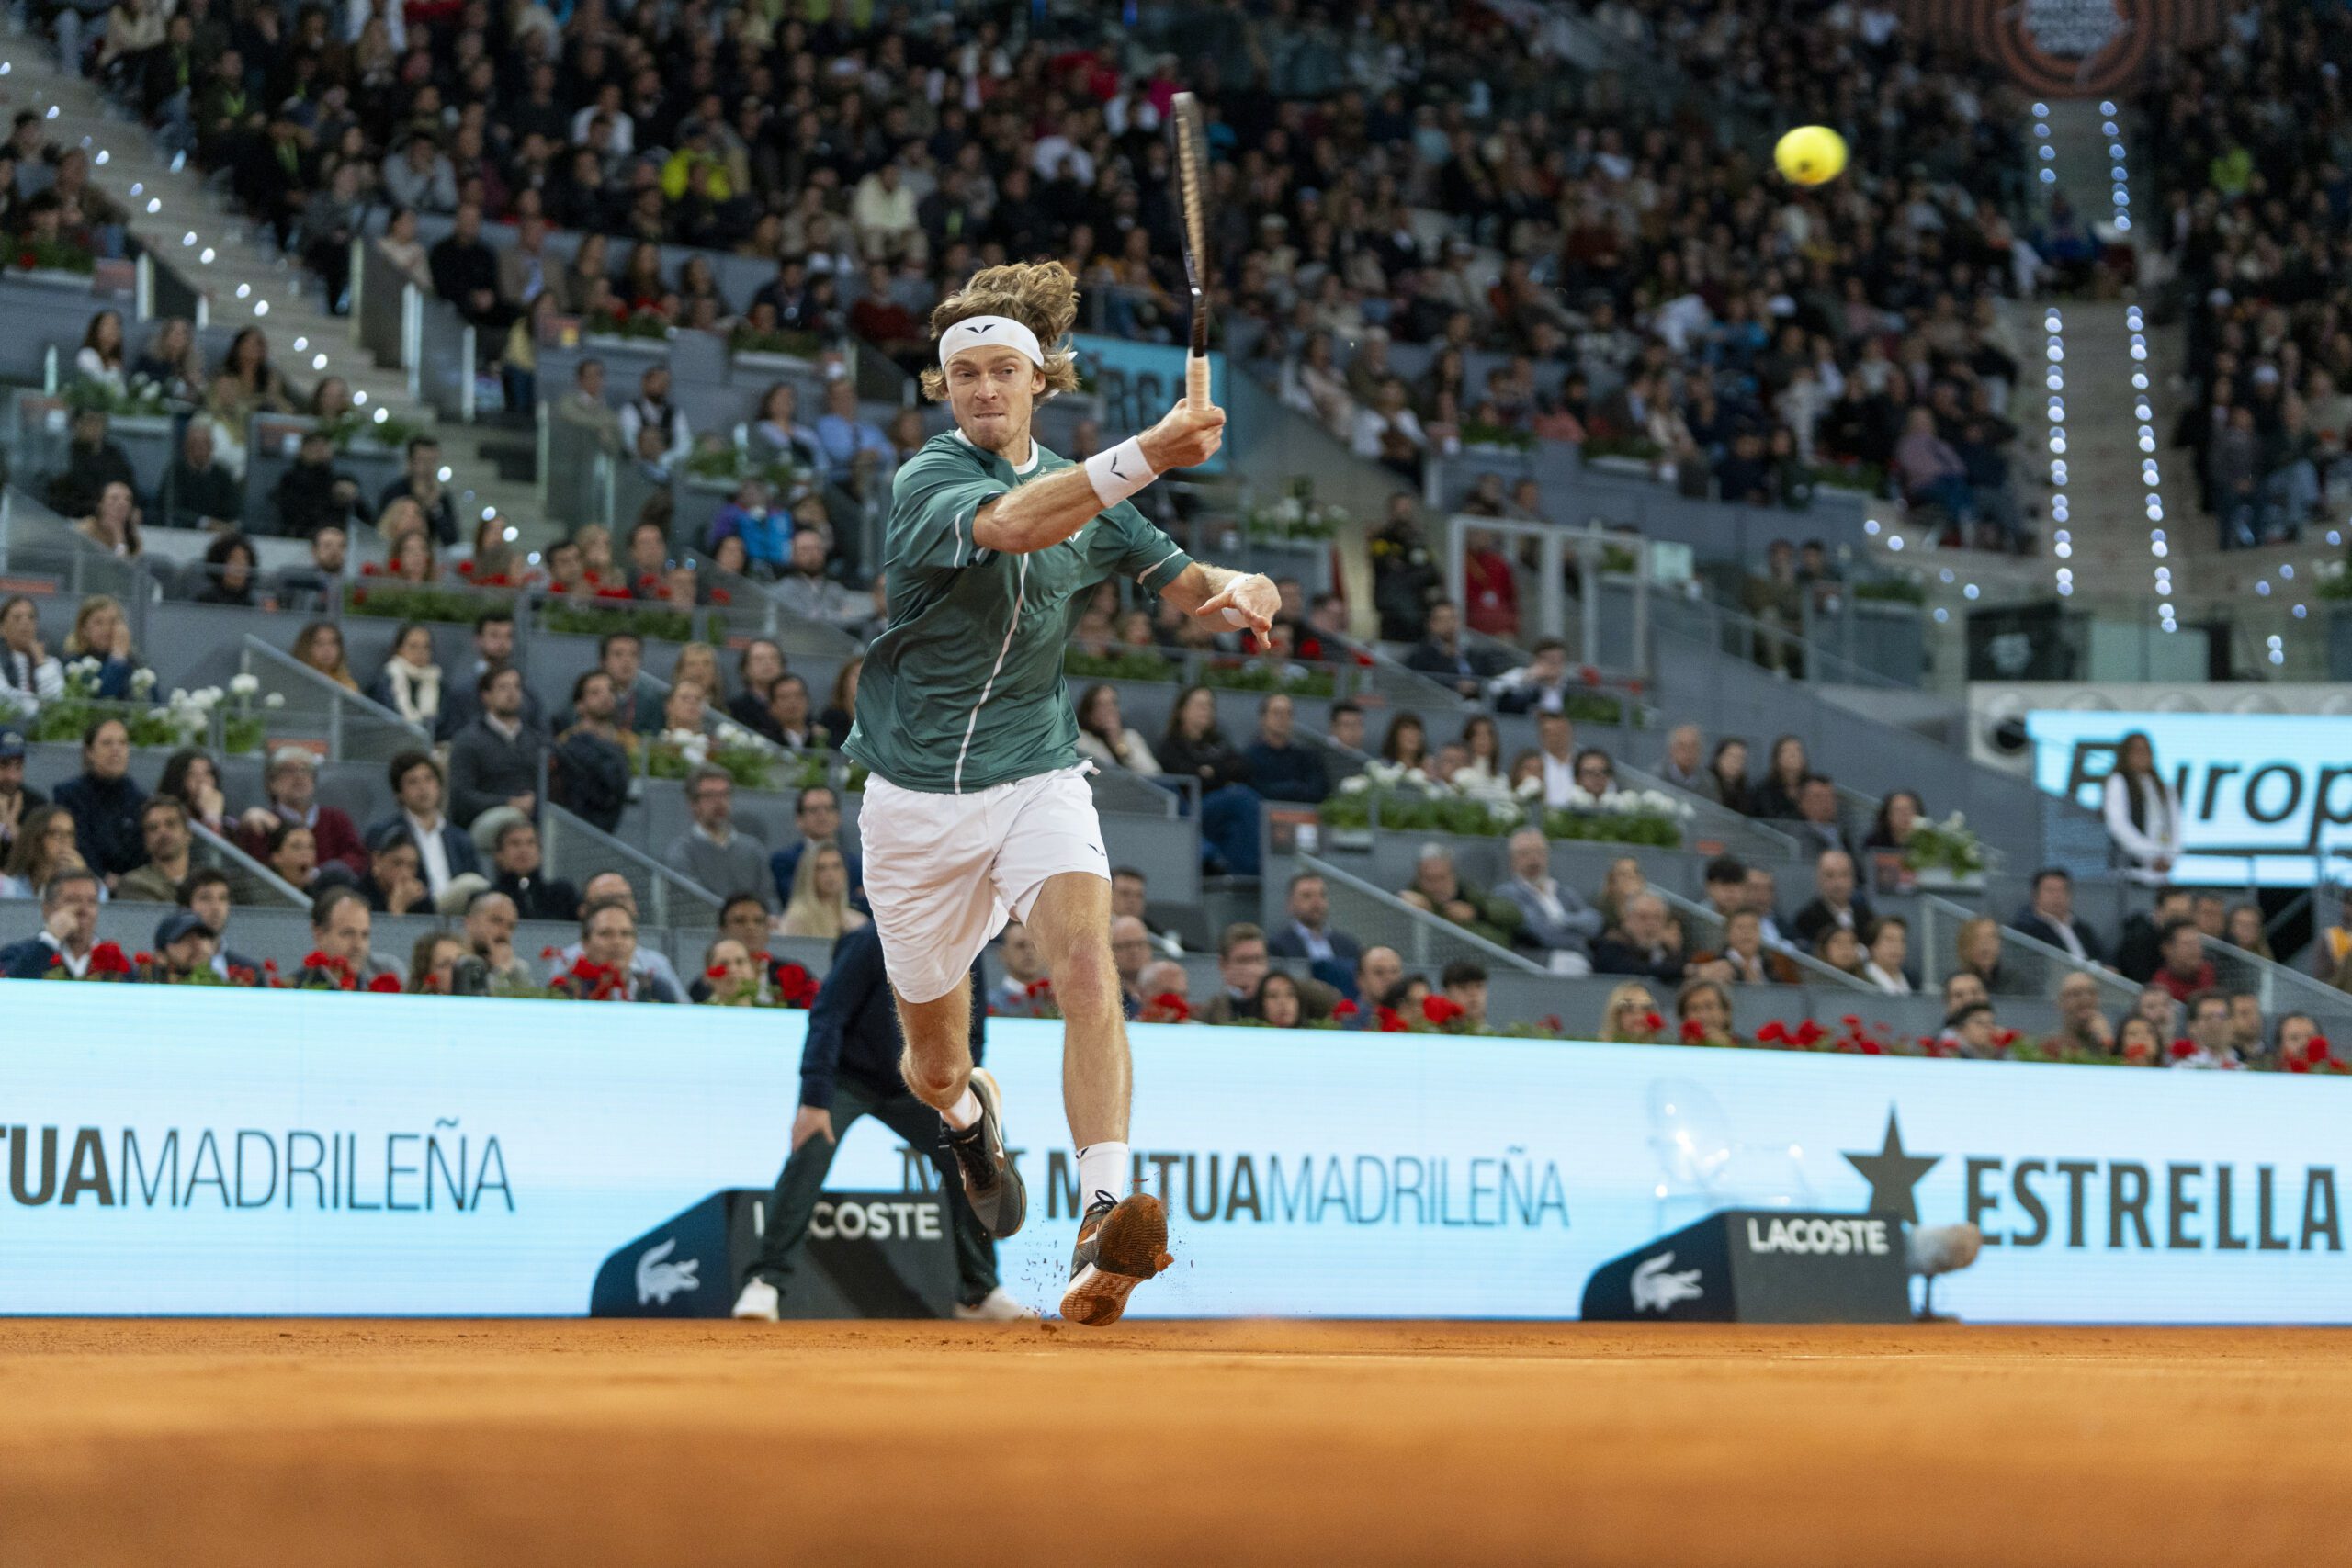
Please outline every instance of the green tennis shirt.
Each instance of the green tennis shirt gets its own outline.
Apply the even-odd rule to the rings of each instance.
[[[974,513],[994,497],[1076,464],[1033,443],[1032,462],[1021,469],[952,432],[933,438],[899,468],[883,547],[890,618],[867,650],[845,753],[893,784],[920,792],[965,793],[1076,765],[1077,723],[1065,689],[1062,661],[1086,592],[1108,577],[1123,576],[1157,593],[1185,570],[1191,558],[1127,502],[1112,507],[1057,545],[1026,554],[1001,554],[976,545]]]

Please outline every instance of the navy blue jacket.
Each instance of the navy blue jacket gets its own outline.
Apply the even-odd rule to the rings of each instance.
[[[1278,749],[1260,739],[1244,750],[1251,784],[1261,795],[1270,800],[1311,804],[1320,803],[1329,793],[1329,783],[1322,754],[1317,749],[1295,742]]]
[[[92,871],[102,876],[118,876],[138,868],[148,861],[139,818],[147,796],[145,790],[128,775],[107,782],[85,772],[57,785],[54,803],[67,810],[75,823],[78,849]]]
[[[892,1095],[908,1093],[899,1066],[903,1042],[892,993],[888,983],[878,930],[871,921],[836,940],[831,964],[809,1015],[801,1070],[802,1105],[830,1110],[837,1077],[845,1076]],[[983,1060],[986,981],[978,957],[971,969],[974,990],[969,1047],[975,1065]]]

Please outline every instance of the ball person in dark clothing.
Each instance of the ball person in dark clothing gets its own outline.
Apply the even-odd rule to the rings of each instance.
[[[792,1132],[792,1149],[772,1193],[762,1252],[750,1269],[732,1313],[739,1319],[775,1320],[790,1284],[792,1259],[806,1233],[841,1140],[860,1116],[873,1115],[912,1147],[927,1154],[940,1175],[938,1190],[948,1205],[960,1289],[955,1316],[975,1322],[1037,1317],[1000,1285],[995,1246],[971,1212],[951,1156],[944,1145],[941,1113],[911,1094],[899,1070],[903,1042],[876,927],[870,922],[841,937],[809,1016],[802,1061],[800,1105]],[[977,958],[970,972],[974,992],[969,1041],[974,1062],[979,1062],[985,1037],[985,979]]]

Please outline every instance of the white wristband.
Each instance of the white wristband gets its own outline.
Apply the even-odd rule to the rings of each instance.
[[[1148,486],[1158,476],[1145,458],[1138,439],[1131,438],[1086,460],[1084,467],[1098,498],[1104,508],[1117,504]]]

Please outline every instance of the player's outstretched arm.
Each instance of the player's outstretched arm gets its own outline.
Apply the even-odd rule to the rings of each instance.
[[[1076,534],[1099,513],[1128,497],[1170,469],[1199,465],[1219,449],[1226,415],[1221,409],[1192,410],[1182,401],[1145,434],[1124,442],[1083,465],[1001,495],[981,506],[973,520],[973,537],[978,547],[1007,554],[1025,554],[1048,547]]]
[[[1194,616],[1221,617],[1226,624],[1245,626],[1264,636],[1280,608],[1280,594],[1272,580],[1262,574],[1247,574],[1194,561],[1162,590],[1162,596]]]

